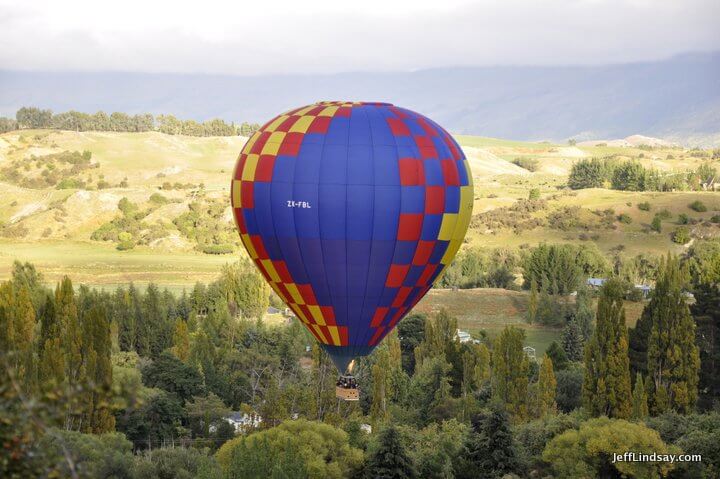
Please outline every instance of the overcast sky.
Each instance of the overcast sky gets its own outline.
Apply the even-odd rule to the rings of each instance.
[[[658,59],[689,51],[720,50],[720,0],[356,0],[286,0],[180,1],[126,0],[110,2],[99,0],[0,0],[0,69],[45,70],[103,70],[220,73],[242,74],[404,70],[463,65],[527,64],[596,64]]]

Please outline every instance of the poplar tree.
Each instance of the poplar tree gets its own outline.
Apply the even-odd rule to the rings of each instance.
[[[594,334],[585,349],[584,359],[585,363],[585,376],[583,386],[583,402],[586,409],[594,416],[605,416],[617,418],[629,418],[631,411],[631,393],[628,351],[628,341],[623,302],[624,288],[620,280],[612,279],[605,283],[601,291],[597,311],[597,323]]]
[[[507,326],[495,341],[492,356],[492,374],[493,394],[504,404],[515,420],[521,420],[527,417],[528,409],[528,385],[529,361],[523,349],[524,331],[518,328]]]
[[[0,352],[7,365],[0,365],[10,368],[15,379],[27,386],[34,384],[33,359],[33,346],[35,315],[29,292],[25,286],[16,287],[13,282],[5,282],[0,287]]]
[[[641,374],[638,372],[636,375],[635,385],[633,390],[632,399],[632,419],[641,419],[648,416],[648,408],[647,397],[645,387],[645,383]]]
[[[538,288],[536,280],[533,278],[530,283],[530,293],[527,314],[527,319],[528,323],[532,324],[536,321],[539,303]]]
[[[85,366],[86,382],[84,386],[83,416],[82,431],[100,434],[114,430],[115,420],[110,408],[110,403],[112,399],[112,374],[110,329],[105,310],[98,306],[93,306],[83,317],[83,353]]]
[[[683,288],[687,283],[687,273],[680,267],[678,258],[668,255],[661,265],[655,293],[648,306],[651,323],[647,355],[648,374],[651,379],[650,412],[656,415],[672,410],[682,413],[691,412],[697,399],[700,363],[699,350],[695,342],[695,324],[686,301]]]
[[[546,354],[543,359],[538,376],[537,399],[537,415],[541,418],[550,413],[554,413],[557,408],[556,401],[556,395],[557,381],[554,372],[553,363],[550,357]]]
[[[177,358],[184,362],[188,361],[190,353],[190,340],[186,321],[180,318],[179,317],[176,321],[173,337],[173,346],[172,350]]]

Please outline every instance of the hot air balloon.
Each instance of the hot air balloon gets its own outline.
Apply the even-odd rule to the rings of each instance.
[[[354,391],[342,393],[344,399],[357,399],[356,382],[347,369],[354,358],[368,355],[424,295],[456,255],[468,228],[473,204],[473,185],[469,166],[459,145],[442,127],[421,114],[386,103],[332,101],[296,108],[271,119],[248,139],[236,163],[231,186],[232,211],[243,245],[263,276],[329,355],[342,376],[337,385]]]

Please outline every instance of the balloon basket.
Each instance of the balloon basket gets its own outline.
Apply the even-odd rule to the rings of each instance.
[[[338,378],[336,385],[336,397],[345,401],[359,401],[359,391],[356,380],[352,375],[343,375]]]

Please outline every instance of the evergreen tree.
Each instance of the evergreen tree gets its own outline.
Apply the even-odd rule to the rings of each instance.
[[[538,378],[537,399],[537,416],[541,418],[556,411],[557,407],[555,399],[557,383],[553,368],[553,363],[549,356],[546,354],[543,359],[540,369]]]
[[[566,326],[563,331],[562,340],[562,346],[568,360],[573,361],[581,361],[583,357],[584,339],[581,329],[576,319],[572,319]]]
[[[402,443],[400,435],[398,431],[394,426],[390,426],[380,433],[378,449],[370,456],[365,467],[365,471],[366,477],[376,479],[409,479],[417,477],[415,466],[411,458]]]
[[[714,403],[720,402],[720,381],[716,378],[720,377],[720,277],[718,277],[717,284],[709,283],[702,283],[695,288],[696,303],[691,308],[697,324],[696,338],[700,353],[701,365],[699,375],[699,390],[698,407],[703,410],[710,409]]]
[[[585,285],[582,285],[577,291],[575,312],[574,313],[574,320],[577,324],[582,334],[583,342],[589,340],[592,335],[594,330],[595,312],[593,308],[593,304],[591,293]]]
[[[632,419],[641,419],[648,416],[648,408],[647,397],[645,387],[645,383],[640,373],[637,372],[632,397]]]
[[[552,361],[554,366],[554,369],[558,371],[566,369],[568,365],[568,359],[567,355],[565,351],[557,342],[558,341],[553,341],[547,349],[546,354]]]
[[[624,288],[622,282],[616,279],[610,279],[602,288],[598,304],[596,329],[584,352],[585,368],[585,377],[583,385],[583,402],[586,409],[594,416],[605,415],[609,417],[628,418],[631,412],[631,390],[628,354],[627,331],[625,324],[625,313],[623,305]]]
[[[686,414],[692,410],[697,399],[700,362],[698,348],[695,342],[695,325],[685,298],[683,288],[687,281],[686,273],[680,268],[679,261],[676,257],[668,255],[661,267],[654,296],[648,306],[652,324],[648,341],[648,373],[651,380],[652,393],[650,397],[650,409],[653,414],[660,414],[670,409]]]
[[[530,295],[529,299],[527,315],[527,319],[528,323],[532,324],[536,321],[537,317],[539,302],[537,281],[533,278],[530,283]]]
[[[472,419],[472,430],[454,466],[454,474],[457,479],[492,478],[498,478],[516,471],[518,467],[518,460],[516,454],[508,414],[495,404],[488,415],[479,415]]]
[[[524,331],[518,328],[507,326],[495,341],[492,356],[492,372],[493,394],[504,404],[515,420],[521,420],[527,417],[527,409],[529,366],[528,358],[523,349]]]

